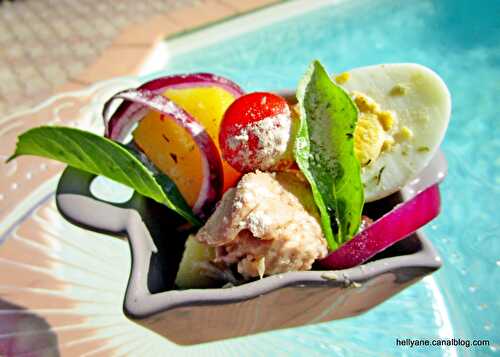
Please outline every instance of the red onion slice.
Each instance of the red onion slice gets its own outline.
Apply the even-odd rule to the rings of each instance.
[[[107,105],[117,99],[122,99],[132,104],[129,108],[134,107],[133,115],[127,117],[126,120],[131,126],[144,117],[138,114],[144,111],[154,110],[165,116],[169,117],[186,130],[193,139],[200,150],[202,162],[203,178],[202,186],[197,200],[193,207],[193,212],[201,218],[204,218],[208,216],[222,196],[223,182],[223,175],[222,162],[217,147],[202,125],[188,113],[164,96],[145,89],[131,90],[122,91],[116,94],[108,101]],[[113,135],[111,138],[116,139]]]
[[[171,89],[193,88],[200,87],[219,87],[230,93],[236,98],[244,94],[243,90],[236,84],[228,79],[211,73],[193,73],[195,74],[175,75],[162,77],[152,80],[141,85],[137,90],[148,90],[151,94],[158,95],[163,94],[166,90]],[[123,102],[110,118],[110,100],[104,106],[103,115],[106,129],[105,136],[114,140],[123,141],[134,124],[147,114],[148,108],[136,103],[130,102]]]
[[[402,202],[339,248],[317,263],[324,269],[336,270],[350,268],[359,265],[371,258],[376,254],[408,236],[437,216],[440,210],[440,196],[438,184],[434,184],[424,190],[405,202]]]

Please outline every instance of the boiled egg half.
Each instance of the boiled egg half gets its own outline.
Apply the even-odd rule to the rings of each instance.
[[[361,165],[366,202],[375,201],[398,191],[418,175],[434,156],[443,138],[449,122],[451,109],[451,99],[449,91],[442,79],[430,69],[421,65],[409,63],[386,64],[357,68],[334,77],[336,82],[350,93],[359,110],[358,122],[354,134],[354,151]]]

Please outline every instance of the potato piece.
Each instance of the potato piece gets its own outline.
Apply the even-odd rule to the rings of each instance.
[[[203,265],[208,264],[215,256],[214,248],[208,246],[197,241],[194,237],[194,235],[190,235],[186,241],[185,248],[183,255],[176,278],[175,283],[180,289],[199,288],[205,288],[213,286],[216,281],[213,279],[203,274]]]

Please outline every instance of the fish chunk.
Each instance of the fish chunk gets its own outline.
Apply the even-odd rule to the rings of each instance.
[[[300,200],[295,194],[280,183],[274,173],[257,172],[244,175],[237,186],[227,191],[213,214],[196,235],[197,240],[210,246],[216,247],[215,263],[236,264],[238,271],[243,277],[248,278],[300,270],[309,270],[315,260],[327,256],[327,245],[317,218],[306,210]]]

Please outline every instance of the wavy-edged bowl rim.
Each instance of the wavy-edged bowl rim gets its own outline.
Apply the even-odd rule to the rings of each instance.
[[[95,176],[73,168],[67,168],[63,174],[59,183],[56,198],[57,207],[63,216],[70,221],[85,228],[116,235],[126,234],[129,240],[132,257],[132,267],[123,305],[125,314],[131,318],[142,319],[157,313],[184,306],[223,304],[247,300],[288,286],[306,286],[343,285],[347,287],[351,282],[364,282],[376,276],[402,268],[427,268],[431,272],[441,268],[441,259],[429,240],[425,238],[421,232],[417,232],[416,236],[422,248],[411,254],[384,258],[366,263],[356,267],[337,271],[320,270],[291,272],[265,277],[259,280],[229,288],[219,288],[176,290],[152,293],[148,289],[148,275],[150,268],[150,259],[155,249],[154,243],[141,215],[141,202],[146,199],[136,194],[128,203],[113,204],[94,197],[90,191],[90,184]],[[446,176],[447,166],[443,153],[439,152],[431,163],[427,173],[419,176],[400,191],[403,199],[408,199],[431,184],[441,180]]]

